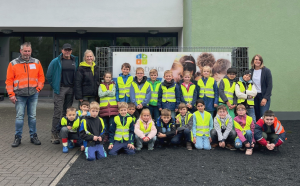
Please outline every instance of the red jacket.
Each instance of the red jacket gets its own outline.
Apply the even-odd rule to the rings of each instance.
[[[274,119],[274,124],[269,128],[271,128],[271,132],[277,134],[278,136],[278,137],[274,142],[275,146],[279,146],[285,141],[286,135],[285,131],[279,120],[278,120],[276,116]],[[254,136],[256,141],[260,144],[264,146],[268,145],[267,144],[267,140],[262,137],[262,132],[266,131],[268,126],[265,124],[263,119],[262,118],[258,120],[255,126],[255,132]]]
[[[19,57],[10,62],[8,66],[7,72],[6,85],[6,89],[8,93],[9,97],[16,96],[14,95],[23,96],[30,96],[38,92],[43,88],[45,79],[43,69],[39,60],[31,57],[29,61],[25,61],[20,57]]]

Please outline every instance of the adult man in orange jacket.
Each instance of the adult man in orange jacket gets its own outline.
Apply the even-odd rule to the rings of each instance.
[[[44,85],[45,78],[44,77],[43,69],[39,60],[31,57],[32,48],[30,42],[26,42],[20,46],[20,50],[21,56],[11,61],[8,66],[7,72],[6,85],[6,89],[9,96],[10,101],[15,104],[16,111],[15,132],[15,139],[11,147],[18,147],[21,143],[23,124],[24,126],[24,117],[25,107],[27,106],[28,121],[31,143],[34,143],[36,145],[40,145],[41,143],[38,138],[36,132],[36,107],[37,105],[39,92],[40,92]]]

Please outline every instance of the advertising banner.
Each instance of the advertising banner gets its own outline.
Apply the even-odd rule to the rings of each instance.
[[[212,77],[214,77],[216,81],[220,81],[226,74],[227,69],[231,67],[231,52],[113,52],[113,76],[114,82],[121,72],[121,68],[122,64],[126,62],[131,65],[131,69],[130,74],[135,77],[136,69],[138,67],[142,67],[145,71],[145,76],[150,77],[149,72],[152,69],[157,69],[158,73],[158,79],[162,81],[163,80],[164,72],[167,70],[171,70],[173,73],[173,77],[176,82],[179,82],[182,78],[183,71],[191,71],[196,81],[201,78],[201,69],[205,66],[210,66],[212,71]]]

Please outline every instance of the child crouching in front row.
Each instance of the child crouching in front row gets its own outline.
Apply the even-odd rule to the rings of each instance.
[[[165,141],[169,144],[171,140],[175,135],[176,134],[176,130],[175,119],[171,117],[171,110],[167,109],[162,109],[161,114],[161,115],[157,120],[156,126],[157,128],[157,135],[159,144],[158,145],[159,148],[165,145]]]
[[[119,115],[115,116],[112,125],[110,126],[109,137],[110,144],[108,148],[110,150],[109,153],[111,155],[118,155],[118,152],[122,149],[124,149],[125,153],[128,154],[135,154],[134,139],[134,124],[133,119],[127,112],[128,108],[128,104],[124,102],[120,102],[118,106]]]
[[[140,151],[143,146],[143,143],[148,143],[148,150],[153,150],[154,144],[156,140],[156,136],[157,130],[155,126],[155,122],[152,120],[150,110],[146,108],[142,110],[140,115],[140,119],[137,120],[134,131],[136,136],[136,146],[137,144],[136,150]]]
[[[99,111],[99,103],[98,103],[94,101],[90,103],[90,116],[86,116],[81,122],[80,130],[80,134],[81,138],[87,142],[85,150],[86,159],[90,161],[107,157],[107,154],[103,146],[103,139],[105,136],[105,126],[103,121],[102,118],[98,117]]]
[[[193,126],[192,130],[193,134],[193,143],[195,144],[195,148],[199,149],[210,150],[211,148],[210,142],[212,141],[210,135],[210,131],[213,127],[213,121],[212,117],[210,113],[204,110],[205,109],[205,105],[204,100],[200,99],[199,98],[196,102],[197,111],[193,114]]]

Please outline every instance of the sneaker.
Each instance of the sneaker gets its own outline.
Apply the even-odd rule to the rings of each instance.
[[[252,155],[253,149],[247,149],[245,153],[247,155]]]
[[[69,140],[68,141],[68,147],[69,149],[73,149],[74,147],[74,143]]]
[[[51,133],[51,143],[54,144],[60,144],[60,141],[57,133],[55,132],[53,133]]]
[[[141,147],[137,147],[136,150],[137,151],[141,151]]]
[[[230,144],[226,144],[226,148],[230,150],[236,150],[236,148]]]
[[[219,146],[217,143],[215,143],[211,145],[211,148],[215,148]]]
[[[244,151],[247,150],[243,147],[244,148],[239,148],[240,151]]]
[[[154,148],[153,147],[149,147],[148,150],[154,150]]]
[[[192,147],[191,142],[187,142],[186,145],[187,150],[192,150]]]
[[[13,143],[10,145],[13,147],[18,147],[21,143],[21,138],[19,136],[15,135],[15,139]]]
[[[63,153],[68,153],[68,151],[69,151],[67,146],[63,146]]]
[[[32,135],[34,136],[30,139],[31,143],[33,143],[35,145],[41,145],[41,143],[37,136],[37,134],[36,133]]]

